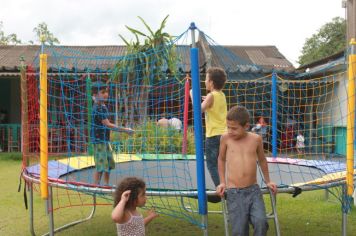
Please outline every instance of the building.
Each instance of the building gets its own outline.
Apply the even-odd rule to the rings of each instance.
[[[347,100],[348,74],[346,73],[347,69],[347,61],[345,51],[341,51],[332,55],[300,67],[296,69],[298,74],[295,78],[302,80],[314,80],[315,78],[326,77],[333,74],[339,82],[335,84],[332,94],[327,98],[332,102],[323,107],[320,107],[315,110],[316,119],[319,120],[318,115],[324,111],[322,110],[331,110],[337,106],[338,110],[334,112],[333,118],[324,122],[325,129],[323,129],[324,135],[329,137],[326,143],[330,144],[330,152],[339,155],[346,156],[346,140],[347,106]],[[319,134],[320,137],[323,134]]]
[[[281,70],[292,73],[295,69],[292,64],[281,54],[275,46],[227,46],[211,45],[202,34],[196,43],[200,53],[199,57],[201,72],[204,73],[206,68],[210,66],[223,66],[229,74],[229,80],[246,80],[263,76],[271,73],[273,69]],[[21,98],[20,83],[21,67],[24,65],[33,64],[38,58],[40,46],[30,45],[19,45],[13,46],[9,45],[7,46],[0,46],[0,93],[2,98],[0,100],[0,109],[5,114],[6,118],[5,124],[0,124],[0,148],[4,151],[13,151],[20,150],[21,137],[20,133],[21,113]],[[125,54],[126,50],[126,46],[60,46],[71,51],[76,51],[94,57],[99,55],[104,56],[121,56]],[[100,63],[99,71],[104,71],[114,67],[116,62],[108,60]],[[84,65],[78,64],[73,65],[68,61],[66,70],[81,71],[85,72]],[[177,50],[188,59],[190,45],[178,45]],[[48,74],[55,74],[58,67],[51,65],[55,64],[49,57],[48,62]],[[189,59],[188,63],[180,69],[185,72],[190,70]]]

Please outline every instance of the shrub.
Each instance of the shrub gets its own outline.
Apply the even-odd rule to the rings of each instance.
[[[156,122],[152,121],[148,121],[143,124],[134,127],[135,131],[133,135],[129,135],[124,133],[111,132],[111,140],[114,145],[116,150],[125,153],[149,153],[156,154],[182,153],[183,131],[178,131],[173,128],[169,127],[163,127],[157,126]],[[187,154],[195,154],[194,134],[192,128],[188,128],[187,143]]]

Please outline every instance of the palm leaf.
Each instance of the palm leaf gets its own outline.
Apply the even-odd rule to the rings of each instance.
[[[154,34],[152,30],[147,24],[142,17],[138,16],[138,17],[145,26],[150,33],[152,37],[153,36],[154,38]]]
[[[139,31],[128,26],[124,26],[133,33],[136,34],[146,37],[149,37],[147,35]]]
[[[127,46],[131,45],[130,44],[120,33],[119,36],[122,40],[123,40],[126,45]]]
[[[161,25],[159,29],[160,30],[162,30],[165,26],[167,19],[169,16],[168,14],[163,20],[161,23]]]

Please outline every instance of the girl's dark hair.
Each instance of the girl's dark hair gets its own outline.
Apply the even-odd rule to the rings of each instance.
[[[127,177],[122,180],[118,185],[115,192],[114,197],[114,207],[120,202],[123,192],[128,191],[126,190],[131,190],[130,196],[128,201],[125,206],[125,209],[134,207],[140,191],[144,190],[146,186],[144,181],[142,179],[135,177]]]
[[[212,67],[208,69],[206,73],[208,74],[209,80],[211,80],[213,83],[215,89],[219,90],[223,89],[224,86],[227,79],[227,75],[225,71],[221,68],[217,67]]]
[[[249,123],[250,117],[248,110],[245,107],[241,106],[233,106],[228,112],[227,116],[227,120],[232,121],[236,121],[241,125],[243,126]]]

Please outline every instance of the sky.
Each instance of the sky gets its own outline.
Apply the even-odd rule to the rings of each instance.
[[[118,33],[131,40],[132,34],[125,28],[125,24],[139,30],[145,31],[145,27],[136,16],[142,17],[153,30],[158,29],[165,16],[169,15],[165,30],[172,35],[179,35],[189,28],[190,22],[195,22],[196,26],[220,45],[274,45],[293,65],[298,66],[297,62],[306,39],[312,36],[323,25],[338,16],[345,18],[345,11],[342,7],[342,0],[218,0],[214,1],[208,0],[181,0],[177,1],[169,0],[84,0],[1,0],[0,9],[0,19],[3,23],[3,30],[6,35],[14,33],[24,42],[36,39],[33,30],[39,23],[44,22],[48,25],[49,30],[59,39],[61,45],[124,45],[123,41],[119,38]]]

